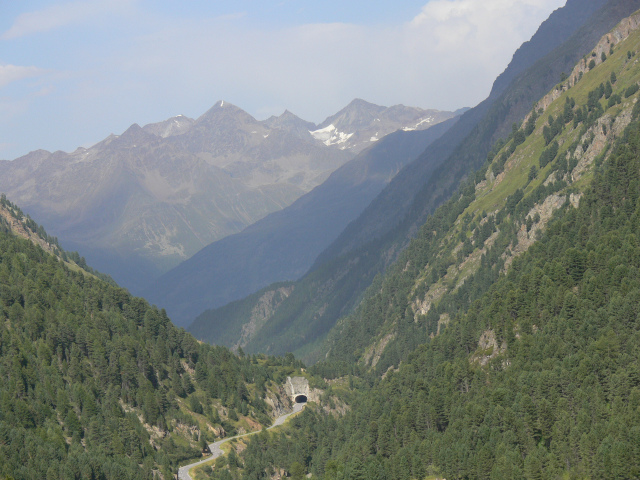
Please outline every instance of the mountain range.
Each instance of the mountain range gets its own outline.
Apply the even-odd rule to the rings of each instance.
[[[230,103],[221,101],[196,120],[181,116],[141,127],[135,124],[120,135],[112,135],[90,148],[79,148],[73,153],[36,151],[15,160],[0,162],[0,188],[49,229],[67,249],[78,249],[91,263],[134,291],[215,240],[237,232],[268,214],[281,209],[321,183],[334,171],[360,151],[392,131],[404,128],[425,128],[452,117],[453,113],[399,106],[385,108],[355,99],[348,107],[326,121],[335,123],[333,132],[344,140],[324,139],[318,127],[288,112],[261,122]]]
[[[382,138],[332,173],[326,181],[288,206],[261,219],[237,234],[230,235],[209,245],[153,282],[140,293],[149,301],[165,308],[175,323],[185,327],[200,313],[209,308],[221,306],[250,294],[274,282],[296,280],[306,273],[317,257],[340,233],[351,221],[355,219],[400,170],[456,122],[456,117],[424,130],[399,130]]]

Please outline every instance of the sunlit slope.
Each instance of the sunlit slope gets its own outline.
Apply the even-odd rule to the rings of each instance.
[[[640,103],[638,99],[638,31],[625,40],[625,31],[637,26],[639,15],[625,22],[584,58],[566,81],[535,106],[538,118],[516,127],[509,141],[495,149],[484,169],[429,219],[394,268],[369,294],[358,314],[342,323],[329,359],[310,368],[336,384],[348,384],[354,395],[350,410],[338,420],[319,410],[302,415],[288,434],[252,440],[240,460],[253,471],[294,470],[319,476],[354,478],[541,479],[636,478],[640,477],[640,150]],[[296,456],[297,445],[311,446]],[[266,443],[272,455],[263,455]]]
[[[555,211],[577,208],[584,193],[589,189],[594,170],[606,159],[614,142],[619,139],[630,122],[637,102],[640,67],[636,53],[640,49],[639,14],[627,19],[601,40],[591,53],[581,60],[568,77],[538,102],[520,126],[515,126],[508,140],[497,144],[484,167],[468,180],[457,194],[429,218],[417,237],[382,282],[368,291],[368,298],[355,314],[342,320],[331,333],[327,342],[331,359],[359,361],[382,372],[401,361],[417,345],[426,341],[458,314],[466,309],[512,266],[515,259],[530,248],[546,229]]]

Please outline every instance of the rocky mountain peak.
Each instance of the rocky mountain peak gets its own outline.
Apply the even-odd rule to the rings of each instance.
[[[349,128],[353,130],[364,128],[371,124],[375,119],[376,115],[384,111],[387,107],[377,105],[358,98],[352,101],[344,108],[334,115],[327,118],[324,122],[319,125],[319,129],[325,128],[332,125],[339,129]]]
[[[303,138],[308,138],[311,134],[308,132],[315,130],[316,126],[314,123],[306,121],[302,119],[288,110],[286,110],[279,116],[273,116],[269,118],[262,123],[269,128],[277,128],[289,132],[294,133]]]
[[[147,143],[157,138],[157,136],[146,131],[136,123],[134,123],[123,133],[114,140],[111,146],[119,148],[126,147],[135,147],[141,144]]]
[[[178,115],[163,121],[146,125],[142,128],[147,132],[153,134],[162,138],[166,138],[171,136],[183,134],[194,124],[195,120],[192,119],[183,115]]]
[[[219,101],[212,107],[197,119],[195,123],[201,123],[224,117],[230,117],[237,116],[246,119],[250,119],[254,122],[258,122],[252,116],[240,108],[228,102],[222,100]]]
[[[357,153],[386,135],[399,129],[408,130],[422,130],[455,116],[452,112],[443,112],[436,110],[425,110],[415,107],[407,107],[403,105],[397,105],[390,107],[381,106],[356,98],[340,111],[320,124],[316,130],[310,131],[314,137],[329,146],[335,146],[343,150],[347,149]]]
[[[137,123],[133,123],[121,136],[121,137],[125,137],[135,135],[142,131],[142,129]]]
[[[187,137],[190,139],[196,139],[205,137],[211,139],[222,134],[225,136],[232,132],[247,131],[249,132],[263,128],[255,118],[240,108],[226,101],[219,101],[211,108],[197,119],[195,121],[192,127],[182,137]]]

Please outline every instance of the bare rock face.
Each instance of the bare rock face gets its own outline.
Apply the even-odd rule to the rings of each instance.
[[[55,254],[55,246],[49,243],[35,232],[33,231],[27,226],[25,218],[17,214],[11,206],[0,204],[0,226],[4,225],[15,235],[30,241],[39,246],[49,253]]]
[[[247,344],[272,316],[278,307],[294,290],[294,286],[282,287],[265,292],[260,298],[252,310],[251,315],[248,322],[243,325],[241,336],[237,344],[232,347],[235,349],[239,347],[245,347]]]
[[[376,366],[380,359],[386,347],[395,337],[395,332],[387,334],[377,342],[368,348],[363,358],[365,363],[374,367]]]
[[[472,356],[470,359],[470,363],[475,363],[485,367],[492,359],[505,352],[506,352],[507,346],[503,341],[502,345],[498,345],[494,330],[486,330],[481,336],[478,343],[478,349]]]
[[[268,390],[265,398],[265,402],[271,407],[271,417],[276,418],[287,413],[291,410],[292,402],[289,396],[284,387],[280,387],[278,392],[275,394]]]

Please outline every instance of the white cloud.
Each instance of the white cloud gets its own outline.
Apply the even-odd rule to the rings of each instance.
[[[38,11],[21,14],[10,28],[1,35],[3,39],[11,39],[48,31],[58,28],[79,23],[109,13],[122,11],[130,5],[131,0],[93,0],[72,2],[54,5]]]
[[[479,24],[486,23],[488,13],[493,19],[491,25],[496,26],[498,18],[495,16],[503,17],[507,16],[516,17],[522,16],[522,12],[529,8],[547,12],[552,8],[561,6],[565,2],[549,0],[435,0],[431,0],[425,5],[420,13],[413,19],[412,23],[417,24],[434,22],[445,23],[455,19],[465,19],[465,21],[474,22]]]
[[[543,20],[548,16],[551,10],[564,4],[564,0],[432,0],[424,6],[420,14],[414,18],[410,25],[415,35],[419,35],[433,45],[435,51],[454,56],[472,56],[471,61],[485,64],[494,69],[497,63],[502,64],[510,58],[516,48],[524,41],[530,38]]]
[[[45,70],[32,66],[0,65],[0,88],[1,88],[15,81],[37,76],[44,74]]]
[[[312,121],[320,121],[356,97],[387,105],[402,103],[429,108],[455,108],[474,105],[486,97],[496,76],[503,71],[522,42],[528,40],[552,9],[561,6],[565,0],[431,0],[413,20],[400,25],[364,26],[343,23],[313,24],[277,29],[262,29],[242,19],[221,19],[167,23],[163,30],[136,39],[125,54],[114,57],[110,68],[128,71],[134,79],[149,79],[146,90],[165,90],[154,95],[198,95],[203,108],[222,97],[255,114],[263,112],[265,116],[287,108]],[[265,112],[265,105],[279,106]]]

